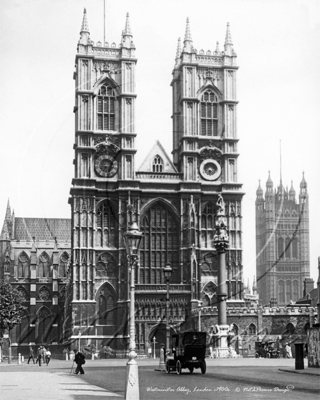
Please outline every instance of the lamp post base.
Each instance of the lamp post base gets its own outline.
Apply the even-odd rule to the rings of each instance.
[[[128,400],[140,400],[139,385],[138,365],[135,359],[129,359],[126,369],[126,382],[125,399]]]

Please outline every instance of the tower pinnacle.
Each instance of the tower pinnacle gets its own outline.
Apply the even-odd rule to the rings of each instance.
[[[180,64],[179,63],[181,52],[181,40],[182,39],[178,38],[178,42],[176,54],[175,63],[176,66]]]
[[[233,45],[231,37],[230,26],[229,22],[228,24],[227,22],[227,29],[226,34],[225,41],[224,45],[225,53],[229,55],[232,55],[233,49]]]
[[[193,48],[192,43],[191,31],[190,30],[189,18],[187,18],[186,23],[186,27],[184,41],[184,46],[183,51],[191,53],[189,52],[191,52]]]
[[[80,34],[83,32],[85,32],[90,33],[88,25],[86,9],[84,7],[84,11],[82,24]]]
[[[132,36],[131,28],[130,26],[129,13],[127,13],[126,16],[126,21],[125,28],[123,32],[123,35],[128,35]]]
[[[80,32],[80,37],[79,44],[86,45],[90,44],[90,35],[89,28],[88,24],[87,17],[86,9],[84,9],[83,19]]]

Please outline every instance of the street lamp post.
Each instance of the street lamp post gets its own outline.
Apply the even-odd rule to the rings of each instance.
[[[139,385],[138,366],[136,360],[137,354],[136,354],[135,331],[135,268],[138,263],[138,252],[142,236],[137,224],[134,222],[130,227],[128,231],[123,235],[125,248],[126,248],[131,276],[130,281],[130,332],[129,355],[126,370],[126,386],[125,399],[129,400],[139,400],[140,396],[139,391]]]
[[[172,273],[172,269],[170,264],[168,261],[163,269],[165,278],[166,278],[166,349],[168,352],[170,345],[170,335],[169,316],[169,284]]]
[[[198,330],[200,333],[201,329],[201,309],[203,302],[200,300],[198,300]]]

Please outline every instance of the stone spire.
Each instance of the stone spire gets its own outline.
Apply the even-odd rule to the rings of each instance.
[[[8,221],[12,220],[11,219],[11,211],[9,199],[8,199],[5,218]]]
[[[186,27],[184,41],[184,46],[183,51],[187,52],[191,52],[193,48],[192,43],[191,33],[190,29],[189,18],[187,18],[186,23]]]
[[[228,22],[227,24],[227,28],[225,40],[224,46],[225,52],[228,55],[232,55],[233,51],[233,45],[231,37],[230,26]]]
[[[80,34],[85,32],[90,33],[88,24],[87,17],[86,9],[84,7],[84,11],[82,24]]]
[[[181,40],[179,37],[178,42],[175,61],[175,66],[178,66],[180,63],[181,47]]]
[[[125,28],[123,32],[123,35],[128,35],[132,36],[131,28],[130,26],[129,13],[127,13],[126,16],[126,21]]]
[[[219,42],[218,40],[216,43],[216,48],[215,53],[220,53]]]
[[[256,277],[254,276],[252,288],[252,294],[255,295],[257,294],[257,286]]]
[[[83,19],[81,28],[80,33],[80,38],[79,43],[85,45],[89,44],[90,42],[90,34],[88,25],[86,9],[84,9]]]
[[[135,48],[132,38],[133,37],[130,25],[129,14],[128,12],[126,15],[126,19],[125,28],[122,32],[121,46],[128,49],[133,48]]]

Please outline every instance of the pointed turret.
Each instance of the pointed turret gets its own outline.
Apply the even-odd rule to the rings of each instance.
[[[296,192],[293,186],[293,181],[291,181],[291,187],[289,191],[289,200],[291,200],[295,201],[295,198]]]
[[[263,189],[261,187],[260,181],[259,179],[259,184],[258,188],[256,192],[257,198],[263,198]]]
[[[233,45],[231,37],[230,26],[229,22],[228,24],[227,22],[227,28],[225,41],[224,46],[225,53],[228,55],[232,55],[233,51]]]
[[[90,37],[90,33],[88,24],[87,17],[86,9],[84,7],[84,11],[82,24],[80,32],[80,38],[79,43],[84,44],[84,45],[89,44]]]
[[[190,29],[189,18],[187,18],[186,23],[186,27],[184,41],[184,46],[183,51],[186,52],[190,52],[193,50],[191,33]]]
[[[179,37],[178,42],[176,54],[175,63],[175,67],[176,67],[180,64],[181,48],[181,40]]]
[[[220,53],[219,42],[218,40],[216,43],[216,46],[215,53],[219,54]]]
[[[126,15],[126,19],[125,28],[122,32],[122,35],[121,46],[127,48],[134,48],[134,46],[132,38],[133,37],[130,25],[129,14],[128,12]]]
[[[300,185],[300,192],[306,193],[307,191],[307,183],[304,176],[304,172],[303,171],[303,175]]]
[[[5,218],[8,221],[12,220],[11,219],[11,211],[9,199],[8,199]]]
[[[5,240],[9,240],[11,237],[12,224],[11,215],[11,211],[9,199],[8,200],[6,210],[5,218],[4,221],[1,233],[1,239]]]

